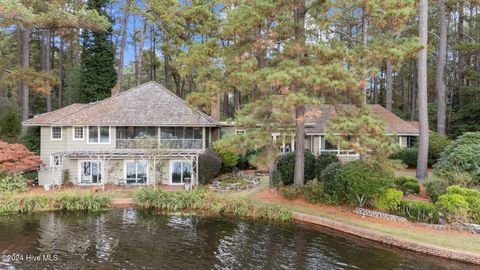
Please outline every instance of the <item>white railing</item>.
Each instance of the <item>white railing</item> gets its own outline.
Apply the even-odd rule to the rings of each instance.
[[[357,156],[358,154],[353,150],[334,149],[321,149],[320,151],[320,155],[322,153],[334,153],[340,156]]]
[[[116,144],[118,149],[202,149],[203,145],[203,139],[159,139],[161,140],[155,139],[147,139],[143,138],[139,139],[117,139]]]

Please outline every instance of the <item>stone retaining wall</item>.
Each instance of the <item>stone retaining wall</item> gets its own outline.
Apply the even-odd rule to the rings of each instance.
[[[471,263],[476,264],[480,264],[480,255],[472,253],[459,251],[420,243],[414,241],[406,240],[390,236],[367,229],[360,228],[320,217],[302,213],[294,212],[294,220],[326,227],[363,238],[375,241],[389,245],[413,251],[435,256]]]

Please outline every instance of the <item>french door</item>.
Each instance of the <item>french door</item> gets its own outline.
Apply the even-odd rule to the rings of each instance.
[[[147,183],[148,171],[148,165],[147,161],[140,160],[138,161],[126,161],[126,175],[127,183],[135,183],[139,184],[139,183],[143,184]]]
[[[190,161],[171,161],[170,172],[171,185],[172,184],[183,184],[184,182],[185,178],[191,178],[192,166]]]
[[[80,183],[83,184],[97,184],[102,183],[102,162],[98,161],[81,161],[80,164]]]

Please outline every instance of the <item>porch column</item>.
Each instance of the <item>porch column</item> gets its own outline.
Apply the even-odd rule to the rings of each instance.
[[[206,144],[205,146],[206,134],[205,127],[203,127],[202,130],[202,149],[205,150]]]

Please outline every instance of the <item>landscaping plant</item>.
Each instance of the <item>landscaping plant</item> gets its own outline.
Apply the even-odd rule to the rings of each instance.
[[[202,185],[210,184],[212,179],[214,179],[218,174],[220,170],[222,165],[222,161],[217,154],[209,150],[207,150],[198,156],[198,182]]]
[[[399,205],[396,211],[391,212],[394,214],[405,217],[412,221],[422,222],[429,223],[438,223],[439,217],[437,209],[435,204],[427,202],[419,201],[402,200]]]
[[[413,177],[407,176],[400,176],[402,177],[397,177],[395,180],[395,184],[397,188],[401,190],[404,194],[419,194],[420,190],[420,184],[419,184],[417,179]]]
[[[468,222],[469,203],[465,199],[462,195],[456,194],[450,194],[448,193],[440,196],[435,204],[438,212],[444,216],[446,222],[452,224],[463,222]]]
[[[368,202],[379,195],[387,189],[392,186],[394,177],[392,173],[385,171],[377,162],[367,162],[363,160],[358,160],[347,163],[339,170],[334,180],[346,183],[346,197],[347,201],[353,204],[356,204],[360,207],[362,207]]]
[[[26,179],[21,175],[17,174],[9,175],[7,175],[5,171],[0,171],[0,193],[9,193],[24,192],[28,190]]]
[[[478,224],[480,224],[480,191],[472,189],[470,189],[458,186],[451,186],[447,188],[447,194],[457,194],[463,197],[465,200],[469,205],[468,215],[470,222]]]
[[[380,209],[381,210],[386,210],[390,212],[395,212],[400,204],[402,200],[403,196],[403,192],[392,188],[389,188],[380,194],[376,199],[376,205],[375,203],[376,208]]]
[[[321,174],[330,164],[334,163],[339,162],[339,161],[336,154],[334,153],[326,152],[328,153],[323,153],[319,155],[316,161],[315,168],[315,175],[317,180],[321,180]]]
[[[295,152],[291,152],[281,156],[277,164],[277,169],[281,174],[284,185],[289,185],[293,183],[294,179],[295,157]],[[304,158],[305,158],[305,162],[304,175],[305,183],[315,178],[315,164],[316,160],[314,155],[309,151],[305,151]]]

